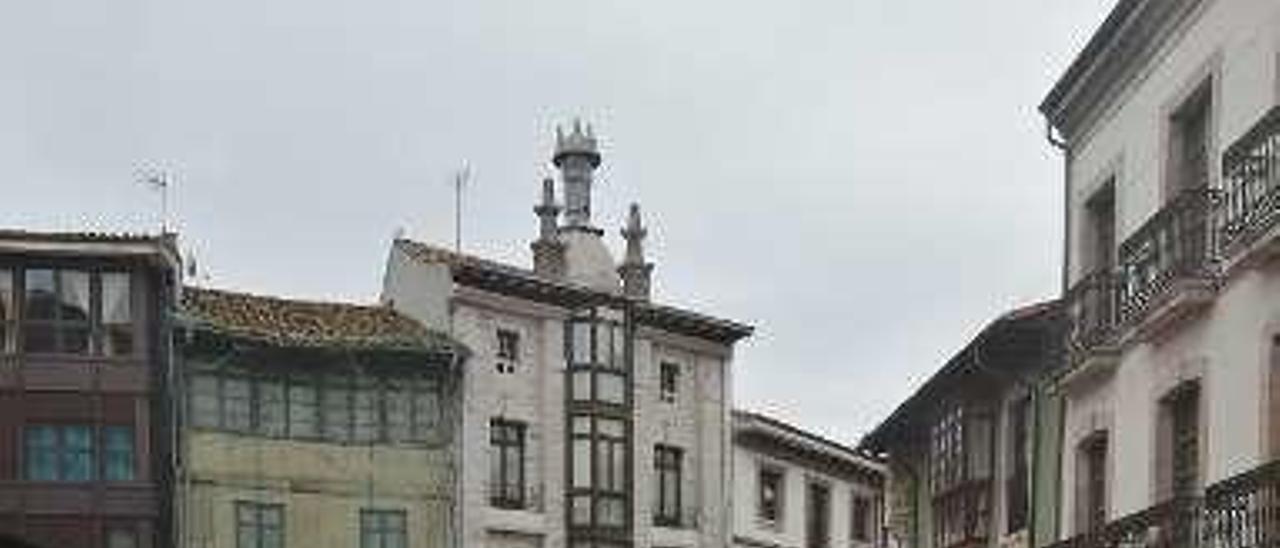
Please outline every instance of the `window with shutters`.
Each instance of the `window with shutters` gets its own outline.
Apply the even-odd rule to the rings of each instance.
[[[490,422],[490,502],[493,507],[512,509],[524,509],[526,504],[525,489],[525,442],[526,428],[525,423],[498,418]]]
[[[682,487],[683,465],[683,449],[666,445],[657,445],[654,452],[655,458],[655,507],[654,516],[655,524],[670,527],[677,527],[682,526]]]
[[[1101,527],[1106,523],[1108,514],[1107,503],[1109,495],[1107,477],[1108,439],[1106,432],[1100,431],[1085,438],[1077,448],[1076,489],[1077,525],[1076,529],[1078,533],[1085,533]]]

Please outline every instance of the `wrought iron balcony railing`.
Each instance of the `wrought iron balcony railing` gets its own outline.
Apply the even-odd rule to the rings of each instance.
[[[1213,485],[1204,490],[1203,497],[1182,497],[1118,519],[1087,533],[1051,544],[1048,548],[1259,548],[1280,546],[1280,461],[1273,461]]]
[[[1233,253],[1246,247],[1275,227],[1280,220],[1280,105],[1271,110],[1252,128],[1223,154],[1223,170],[1222,243],[1227,253]]]
[[[1120,246],[1119,254],[1122,283],[1120,290],[1119,317],[1122,323],[1130,326],[1142,322],[1151,311],[1173,295],[1178,282],[1191,279],[1210,280],[1215,276],[1215,252],[1212,213],[1220,193],[1214,189],[1199,187],[1183,191],[1154,215]]]
[[[516,483],[510,483],[506,484],[494,482],[486,485],[489,496],[490,506],[507,510],[523,510],[535,512],[542,512],[544,508],[543,499],[543,490],[541,485],[528,485]]]
[[[654,508],[653,513],[653,523],[655,526],[678,529],[696,529],[700,528],[701,515],[700,509],[686,505],[677,512],[673,513],[664,512],[658,508]]]
[[[1073,366],[1093,352],[1113,347],[1118,340],[1119,316],[1120,276],[1109,268],[1086,275],[1068,290],[1065,300],[1069,322],[1068,342]]]

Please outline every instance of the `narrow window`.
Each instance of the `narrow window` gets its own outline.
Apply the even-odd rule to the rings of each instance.
[[[402,510],[367,510],[361,510],[360,517],[361,548],[404,548],[408,547],[407,536],[406,512]]]
[[[222,428],[238,432],[250,432],[252,424],[252,387],[250,382],[247,378],[225,377],[222,381]]]
[[[256,431],[264,436],[275,437],[283,437],[286,433],[286,389],[284,383],[277,379],[261,379],[255,382],[257,395],[256,416]]]
[[[871,530],[873,518],[873,507],[869,498],[860,494],[854,493],[851,497],[851,536],[852,540],[863,543],[867,543],[871,542],[872,538]]]
[[[11,353],[15,351],[15,341],[17,314],[15,307],[14,283],[12,270],[0,268],[0,354]]]
[[[132,481],[135,477],[135,448],[134,429],[129,426],[104,426],[103,431],[105,460],[104,467],[104,478],[108,481]]]
[[[655,519],[655,524],[670,527],[678,527],[682,525],[681,498],[683,452],[680,448],[664,445],[657,445],[655,449],[655,476],[656,480],[655,491],[656,498]]]
[[[325,439],[338,442],[346,442],[351,439],[352,429],[352,417],[351,390],[348,377],[336,376],[328,379],[324,386],[321,394],[323,414],[324,434]]]
[[[1088,237],[1087,241],[1089,248],[1085,250],[1086,264],[1085,273],[1103,272],[1114,268],[1116,248],[1115,226],[1116,222],[1115,199],[1115,181],[1110,179],[1086,201]]]
[[[491,483],[490,496],[491,506],[512,509],[524,509],[526,504],[525,495],[524,463],[526,426],[522,423],[503,419],[492,419],[490,426],[491,441],[490,458]]]
[[[288,409],[288,431],[290,437],[305,439],[317,438],[319,433],[318,426],[319,408],[317,390],[311,379],[305,376],[298,376],[290,379]]]
[[[760,519],[771,524],[779,524],[782,515],[783,503],[783,473],[781,469],[765,466],[761,466],[758,473],[758,515]]]
[[[830,546],[830,489],[825,483],[811,482],[807,487],[806,519],[807,523],[806,532],[806,547],[811,548],[826,548]]]
[[[90,351],[91,301],[90,273],[76,270],[28,269],[25,278],[26,293],[24,305],[24,350],[33,353],[55,353],[84,354]]]
[[[283,521],[283,506],[278,504],[267,504],[241,501],[236,503],[237,543],[237,548],[283,548],[285,544]]]
[[[93,428],[83,425],[59,426],[38,425],[26,427],[23,434],[25,447],[24,454],[26,478],[30,480],[42,481],[85,482],[95,478],[96,458]]]
[[[1173,114],[1170,121],[1171,135],[1170,148],[1171,182],[1172,192],[1170,198],[1184,190],[1207,187],[1209,183],[1210,170],[1209,149],[1210,110],[1212,103],[1211,82],[1205,81]]]
[[[1006,533],[1014,533],[1026,528],[1029,508],[1029,469],[1028,426],[1030,401],[1025,397],[1011,403],[1007,419],[1008,461],[1006,483]]]
[[[195,373],[190,379],[190,406],[191,422],[194,426],[216,428],[220,426],[221,421],[219,386],[219,378],[213,374],[205,373]]]
[[[1174,390],[1172,394],[1165,398],[1164,405],[1170,421],[1170,446],[1168,450],[1170,455],[1169,492],[1172,496],[1192,495],[1198,488],[1199,446],[1199,427],[1198,414],[1199,394],[1198,383],[1190,382]]]
[[[420,442],[432,441],[433,437],[439,430],[440,420],[443,410],[441,406],[439,394],[440,387],[439,383],[433,380],[420,380],[413,384],[414,388],[412,395],[412,440]]]
[[[498,349],[497,356],[499,359],[511,361],[518,361],[520,352],[520,337],[518,332],[512,330],[502,329],[498,329],[497,334]]]
[[[62,434],[61,469],[63,480],[79,482],[94,479],[94,467],[95,447],[92,429],[88,426],[65,426],[60,429]]]
[[[680,369],[678,364],[670,362],[662,362],[660,365],[660,399],[665,402],[673,403],[677,400],[678,382]]]
[[[25,452],[24,459],[27,479],[38,481],[55,481],[59,479],[58,448],[58,430],[51,426],[28,426],[24,432]]]
[[[1078,532],[1083,533],[1096,530],[1105,524],[1107,519],[1107,479],[1106,468],[1108,448],[1108,439],[1105,432],[1099,432],[1091,435],[1081,442],[1078,451],[1076,477],[1076,488]]]
[[[359,443],[370,443],[377,439],[378,430],[377,391],[372,386],[363,386],[355,389],[353,393],[353,420],[354,424],[353,439]]]
[[[109,356],[125,356],[134,354],[136,345],[135,341],[136,331],[134,324],[132,296],[130,274],[122,272],[106,272],[101,275],[102,310],[102,336],[101,343],[102,353]]]
[[[384,399],[384,409],[386,424],[386,436],[388,440],[394,443],[410,442],[412,429],[411,391],[399,386],[387,386],[383,393]]]

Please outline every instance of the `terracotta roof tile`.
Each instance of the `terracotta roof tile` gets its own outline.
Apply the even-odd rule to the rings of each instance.
[[[297,300],[195,287],[184,287],[182,299],[182,314],[190,321],[202,327],[236,336],[259,340],[270,344],[294,347],[332,347],[437,351],[451,351],[457,347],[447,335],[427,329],[415,321],[385,306]]]

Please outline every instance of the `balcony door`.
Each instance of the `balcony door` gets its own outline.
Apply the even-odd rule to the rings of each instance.
[[[828,485],[818,482],[810,482],[807,488],[806,503],[806,548],[828,548],[830,544],[830,518],[831,512],[830,497],[830,489]]]

